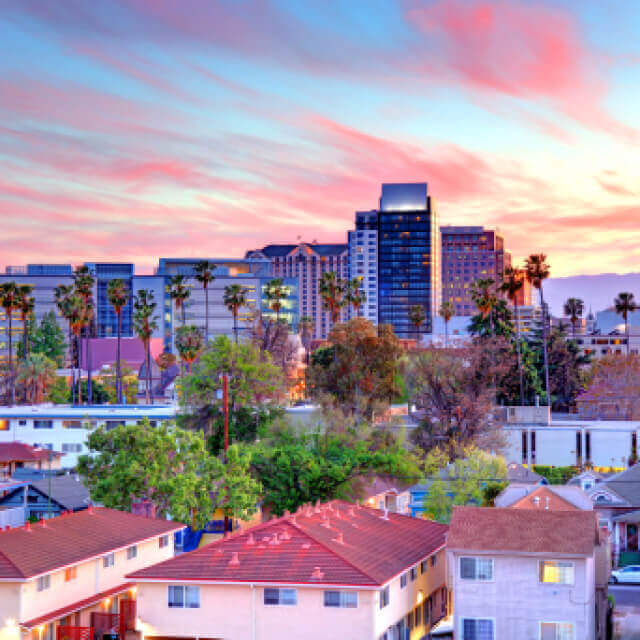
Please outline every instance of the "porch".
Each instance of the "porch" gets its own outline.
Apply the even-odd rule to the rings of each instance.
[[[619,566],[627,564],[634,563],[640,551],[638,536],[638,530],[640,526],[640,511],[634,511],[613,517],[613,526],[612,547]]]

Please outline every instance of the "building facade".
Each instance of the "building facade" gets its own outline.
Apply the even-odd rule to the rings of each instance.
[[[355,230],[348,232],[349,258],[349,276],[351,280],[360,279],[360,289],[366,295],[366,300],[359,314],[376,326],[378,322],[378,263],[377,256],[378,234],[378,213],[376,210],[355,212]]]

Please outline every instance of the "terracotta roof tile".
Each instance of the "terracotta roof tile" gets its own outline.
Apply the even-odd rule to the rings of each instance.
[[[382,511],[365,507],[356,507],[345,502],[336,501],[326,505],[306,508],[291,516],[276,519],[242,533],[212,543],[202,548],[130,574],[132,579],[285,583],[311,583],[374,586],[381,585],[443,546],[447,525],[390,513],[385,520]]]
[[[50,453],[55,457],[59,457],[65,454],[45,449],[37,448],[25,443],[15,441],[11,442],[0,443],[0,463],[6,463],[19,461],[24,462],[48,461]]]

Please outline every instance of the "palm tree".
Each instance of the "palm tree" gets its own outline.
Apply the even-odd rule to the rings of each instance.
[[[548,406],[551,406],[549,379],[549,370],[548,359],[546,309],[543,294],[543,281],[549,277],[550,273],[550,267],[546,261],[547,257],[544,253],[530,255],[525,262],[526,275],[527,279],[540,293],[540,300],[542,311],[542,341],[545,377],[545,390],[547,397]]]
[[[88,403],[90,404],[92,400],[91,350],[90,345],[93,323],[93,311],[92,296],[95,280],[88,266],[82,265],[76,268],[73,275],[75,292],[83,299],[87,309],[84,315],[85,323],[84,327],[85,341],[85,350],[87,371],[88,393]]]
[[[0,305],[4,310],[8,320],[8,368],[10,379],[11,405],[15,404],[15,382],[13,374],[12,349],[12,312],[18,308],[19,296],[18,287],[14,281],[0,283]]]
[[[572,328],[572,335],[575,339],[576,331],[576,325],[579,319],[582,317],[584,309],[584,301],[578,298],[570,297],[564,304],[564,313],[570,320]]]
[[[493,312],[498,303],[498,299],[495,292],[495,281],[490,278],[477,280],[472,286],[471,293],[472,299],[483,318],[488,318],[489,322],[489,335],[493,337],[494,331]]]
[[[54,384],[56,377],[55,363],[43,354],[39,353],[34,353],[27,356],[20,364],[18,372],[17,379],[24,387],[25,391],[25,398],[27,402],[34,404],[42,402],[47,391]]]
[[[634,312],[638,307],[635,301],[633,293],[627,292],[623,292],[618,294],[614,302],[615,309],[616,313],[622,315],[625,325],[625,331],[627,347],[627,355],[629,355],[630,344],[629,343],[628,314]]]
[[[119,278],[116,278],[109,281],[107,287],[107,298],[117,316],[117,338],[116,361],[116,402],[122,404],[122,386],[121,363],[121,345],[122,323],[122,312],[124,308],[129,300],[129,290],[125,281]]]
[[[276,315],[276,322],[279,323],[280,317],[280,312],[283,306],[282,301],[288,296],[288,289],[283,284],[283,278],[274,278],[268,282],[265,288],[265,296],[272,311],[275,311]]]
[[[420,328],[425,321],[427,316],[424,307],[421,305],[414,305],[410,307],[408,315],[410,321],[415,327],[419,334]]]
[[[441,305],[439,311],[439,315],[444,319],[445,325],[445,346],[448,346],[448,324],[451,319],[455,314],[455,307],[451,301],[444,301]]]
[[[209,316],[208,293],[208,284],[215,280],[213,273],[216,267],[214,264],[206,260],[201,260],[194,267],[195,276],[196,280],[202,284],[205,296],[205,343],[207,343],[209,339],[209,333],[208,324]]]
[[[520,269],[509,266],[505,268],[503,275],[503,281],[500,288],[514,307],[516,320],[515,324],[516,330],[516,341],[517,361],[519,377],[520,393],[520,405],[524,406],[524,387],[522,365],[520,337],[519,310],[518,300],[520,292],[524,286],[524,272]]]
[[[232,312],[234,325],[233,327],[235,343],[238,344],[238,319],[239,309],[247,304],[247,296],[248,290],[246,287],[236,284],[225,286],[223,300],[226,307]]]
[[[146,369],[145,396],[147,404],[152,403],[152,397],[150,341],[154,331],[157,330],[157,320],[154,312],[157,304],[154,300],[153,291],[144,289],[139,289],[134,299],[134,306],[133,325],[135,333],[142,342],[145,353]]]
[[[176,347],[181,358],[187,365],[187,370],[190,374],[192,364],[197,358],[203,349],[204,345],[201,329],[193,325],[179,327],[176,334]]]
[[[318,287],[318,290],[323,300],[323,308],[329,311],[332,323],[335,324],[339,319],[340,310],[345,304],[346,283],[344,279],[339,278],[335,272],[326,272],[322,274]]]
[[[68,326],[69,346],[70,363],[72,370],[72,404],[75,404],[75,371],[73,355],[74,350],[74,346],[73,334],[71,326],[69,313],[70,299],[73,293],[73,289],[72,285],[57,285],[54,290],[54,298],[60,314],[67,322]]]
[[[26,360],[28,353],[28,341],[27,324],[29,317],[33,314],[35,306],[35,298],[29,295],[33,292],[33,285],[23,284],[18,286],[18,293],[19,297],[18,302],[18,309],[20,312],[21,321],[23,326],[23,356]]]
[[[359,317],[360,308],[366,301],[366,293],[362,288],[362,277],[358,278],[354,278],[347,282],[345,299],[347,303],[351,304],[356,315],[356,317]]]
[[[298,326],[302,343],[305,350],[305,361],[307,365],[309,364],[310,354],[311,338],[314,326],[314,322],[312,318],[308,316],[303,316],[299,321]]]
[[[186,302],[190,296],[190,289],[186,282],[186,277],[183,275],[175,275],[170,280],[170,298],[174,300],[175,302],[176,311],[181,310],[182,327],[185,325],[185,310]]]
[[[89,321],[93,312],[92,308],[84,302],[83,298],[78,294],[74,292],[68,298],[66,302],[66,308],[67,318],[77,346],[76,351],[76,362],[73,364],[80,369],[81,359],[81,344],[82,334]],[[82,404],[81,378],[81,374],[79,369],[77,382],[78,384],[78,404]],[[73,380],[75,386],[75,370],[74,368]],[[75,401],[75,392],[73,396]]]

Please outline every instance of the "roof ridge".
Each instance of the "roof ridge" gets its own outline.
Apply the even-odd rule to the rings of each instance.
[[[26,579],[27,577],[25,573],[3,552],[0,549],[0,557],[1,557],[10,565],[15,569],[22,578]]]

